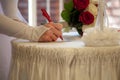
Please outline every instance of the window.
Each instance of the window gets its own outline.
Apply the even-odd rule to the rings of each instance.
[[[28,22],[29,20],[28,16],[29,17],[29,14],[32,15],[33,15],[35,19],[37,18],[36,22],[37,24],[38,25],[39,25],[46,22],[46,19],[42,16],[41,11],[40,9],[43,8],[45,8],[50,15],[52,19],[54,22],[58,22],[61,21],[62,17],[61,19],[60,13],[63,9],[63,1],[66,1],[64,0],[19,0],[19,8],[24,17]],[[29,11],[30,10],[32,11],[32,8],[35,8],[35,5],[38,6],[36,8],[37,9],[33,11],[34,14],[32,14],[33,13]],[[29,9],[28,6],[31,5],[29,6],[34,6]],[[36,14],[37,16],[38,17],[35,16]],[[32,19],[34,18],[30,17]],[[28,15],[28,11],[29,12],[29,13]]]
[[[47,9],[51,16],[53,20],[53,21],[58,22],[61,20],[60,15],[60,11],[62,10],[63,6],[63,1],[66,2],[70,0],[30,0],[32,1],[36,1],[37,5],[37,11],[36,9],[37,13],[36,12],[37,16],[37,21],[36,21],[38,26],[39,25],[42,23],[45,23],[46,21],[46,20],[42,15],[40,10],[41,8],[45,8]],[[107,2],[108,7],[107,8],[107,12],[109,19],[110,26],[117,27],[118,27],[119,24],[120,26],[120,4],[119,0],[106,0]],[[28,0],[19,0],[19,8],[21,11],[21,12],[26,20],[28,20]],[[46,7],[50,6],[50,9],[49,9]]]

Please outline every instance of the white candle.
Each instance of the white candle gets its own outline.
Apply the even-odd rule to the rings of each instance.
[[[59,22],[63,21],[62,16],[61,18],[61,13],[63,9],[64,4],[63,6],[64,3],[63,0],[59,0]]]
[[[28,11],[29,19],[29,25],[32,26],[36,26],[37,24],[37,12],[36,8],[37,10],[36,6],[37,8],[36,0],[28,0],[28,9],[29,13]]]

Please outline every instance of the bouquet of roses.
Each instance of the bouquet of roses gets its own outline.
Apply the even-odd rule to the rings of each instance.
[[[83,35],[82,27],[87,26],[94,26],[94,24],[96,20],[98,9],[97,5],[98,7],[97,1],[93,0],[72,0],[70,1],[69,2],[64,4],[64,9],[61,14],[62,18],[67,22],[70,27],[75,27],[80,35]]]

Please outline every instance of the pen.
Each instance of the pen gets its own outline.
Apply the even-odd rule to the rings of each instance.
[[[41,9],[42,13],[43,16],[50,22],[52,22],[51,17],[50,17],[45,9]],[[60,36],[60,39],[63,40],[63,38],[64,37]]]

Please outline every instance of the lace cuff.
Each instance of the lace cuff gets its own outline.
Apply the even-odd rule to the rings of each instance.
[[[29,27],[23,28],[25,29],[15,34],[14,36],[17,37],[24,39],[26,39],[32,41],[38,41],[39,39],[44,33],[45,32],[50,29],[42,25],[38,27]]]
[[[42,25],[42,26],[34,28],[33,31],[31,39],[33,41],[38,41],[39,39],[44,33],[45,32],[51,28],[48,28]]]

